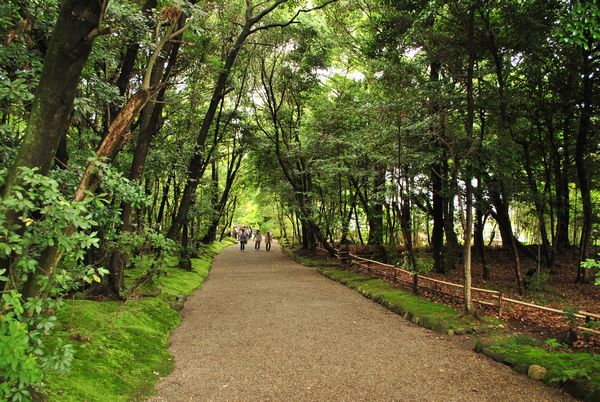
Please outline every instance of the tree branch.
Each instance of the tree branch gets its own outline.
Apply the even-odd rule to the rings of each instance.
[[[339,1],[337,0],[329,0],[324,3],[318,6],[313,7],[308,9],[298,9],[294,16],[286,22],[268,24],[257,27],[250,30],[249,34],[252,34],[258,31],[272,28],[277,27],[284,28],[294,23],[298,23],[296,20],[301,14],[310,12],[321,9],[332,3]],[[286,0],[282,1],[281,0],[272,7],[272,9],[276,8],[279,4],[278,3],[282,3]],[[257,19],[254,23],[258,22],[261,19]]]

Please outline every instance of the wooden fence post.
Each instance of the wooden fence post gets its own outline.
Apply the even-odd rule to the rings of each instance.
[[[500,291],[498,298],[498,317],[501,318],[502,310],[503,293],[501,292]]]
[[[416,294],[418,294],[418,275],[417,273],[413,273],[413,292]]]

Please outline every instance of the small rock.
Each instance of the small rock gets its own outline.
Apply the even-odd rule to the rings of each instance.
[[[541,366],[537,365],[530,365],[528,369],[527,374],[529,377],[535,380],[541,380],[545,377],[547,373],[547,369]]]
[[[447,333],[449,336],[453,336],[455,333],[453,329],[449,329],[448,328]]]

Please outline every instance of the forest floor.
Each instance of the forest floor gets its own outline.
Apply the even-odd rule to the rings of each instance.
[[[519,295],[516,288],[515,275],[511,257],[506,251],[496,248],[491,248],[486,251],[490,275],[489,280],[483,279],[483,269],[478,255],[475,256],[472,270],[473,286],[483,288],[501,291],[508,297],[562,310],[585,311],[600,315],[600,287],[590,283],[585,284],[575,283],[577,268],[577,255],[568,251],[557,257],[555,266],[554,273],[543,275],[541,280],[535,282],[526,289],[524,295]],[[568,330],[568,324],[565,316],[543,312],[524,307],[515,306],[507,310],[502,318],[508,321],[515,328],[541,338],[548,337],[562,338]],[[600,351],[600,336],[585,337],[581,336],[574,344],[576,349],[589,349]],[[432,273],[426,275],[436,278],[462,284],[464,284],[464,276],[461,269],[454,269],[447,275]],[[523,275],[530,269],[535,270],[535,262],[521,253]]]
[[[194,400],[349,400],[558,401],[571,400],[564,392],[517,374],[508,368],[472,351],[471,346],[455,337],[443,336],[415,325],[347,288],[320,275],[315,270],[292,262],[275,244],[271,252],[248,250],[242,252],[235,246],[226,249],[216,258],[211,272],[200,291],[190,297],[184,307],[182,325],[172,334],[170,351],[175,359],[175,370],[156,385],[158,394],[149,401]]]

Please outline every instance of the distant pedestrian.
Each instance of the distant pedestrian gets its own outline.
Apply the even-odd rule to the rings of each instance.
[[[269,251],[271,248],[272,237],[269,231],[267,231],[265,237],[265,243],[266,251]]]
[[[255,242],[255,249],[257,252],[260,248],[260,244],[262,240],[262,236],[260,232],[260,230],[257,230],[254,238]]]
[[[246,235],[244,231],[242,231],[239,236],[240,248],[241,251],[244,251],[245,249],[245,245],[247,241],[247,239]]]

